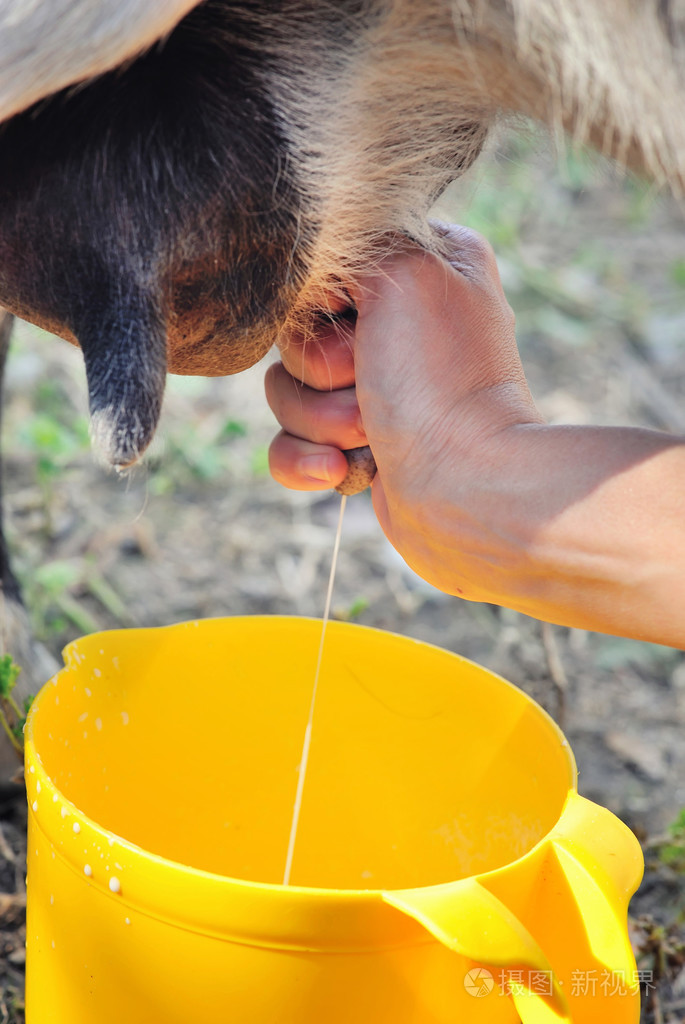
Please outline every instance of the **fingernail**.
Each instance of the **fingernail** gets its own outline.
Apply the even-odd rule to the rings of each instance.
[[[301,458],[298,463],[298,470],[306,478],[312,481],[319,482],[329,482],[332,478],[332,469],[330,457],[327,455],[308,455]]]

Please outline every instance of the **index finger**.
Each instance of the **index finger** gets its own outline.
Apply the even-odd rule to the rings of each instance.
[[[328,391],[351,387],[355,382],[353,350],[354,324],[350,319],[321,315],[317,319],[315,330],[307,333],[292,329],[283,331],[278,341],[283,365],[294,378],[317,390]]]

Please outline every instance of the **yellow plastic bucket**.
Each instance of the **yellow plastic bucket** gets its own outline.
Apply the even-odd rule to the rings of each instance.
[[[156,629],[116,631],[88,636],[65,649],[65,667],[40,691],[26,728],[26,770],[29,806],[27,969],[27,1024],[399,1024],[535,1024],[636,1022],[639,1006],[634,963],[626,931],[626,903],[641,878],[642,854],[632,833],[609,812],[577,795],[573,754],[555,723],[519,689],[464,659],[413,640],[334,621],[328,630],[291,886],[281,885],[320,630],[319,621],[276,617],[209,620]]]

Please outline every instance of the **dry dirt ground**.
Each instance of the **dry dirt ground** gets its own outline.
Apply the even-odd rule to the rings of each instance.
[[[99,467],[88,450],[82,363],[77,353],[23,325],[17,332],[8,370],[8,404],[4,423],[5,480],[8,532],[37,633],[56,658],[64,642],[88,630],[123,625],[156,625],[198,617],[259,613],[321,615],[339,498],[333,494],[297,494],[280,489],[267,475],[266,448],[275,428],[262,396],[263,365],[235,379],[171,380],[161,433],[144,466],[123,480]],[[528,135],[507,138],[468,182],[446,200],[446,212],[486,233],[496,247],[505,288],[516,311],[524,362],[540,408],[554,422],[641,424],[685,434],[685,217],[681,208],[632,182],[618,180],[606,166],[568,155],[559,166],[540,140]],[[685,805],[685,659],[678,651],[567,629],[545,627],[521,615],[444,596],[414,576],[382,537],[366,494],[349,500],[333,606],[335,615],[427,640],[488,665],[525,689],[562,722],[578,760],[580,790],[626,820],[644,843],[649,871],[632,909],[640,967],[652,981],[644,1001],[643,1022],[685,1022],[685,979],[681,924],[685,907],[685,856],[682,835],[667,832]],[[0,904],[1,1021],[22,1021],[22,803],[8,797],[0,824]],[[194,694],[193,715],[202,728],[202,692]]]

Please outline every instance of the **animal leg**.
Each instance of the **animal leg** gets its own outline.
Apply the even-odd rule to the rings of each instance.
[[[0,656],[10,653],[21,671],[12,695],[21,707],[26,698],[35,694],[57,669],[55,661],[42,644],[36,641],[32,634],[26,609],[22,601],[19,584],[12,571],[3,526],[3,495],[2,460],[0,454]],[[19,756],[4,731],[0,731],[0,792],[17,772]],[[14,317],[0,308],[0,415],[2,410],[2,385]]]

